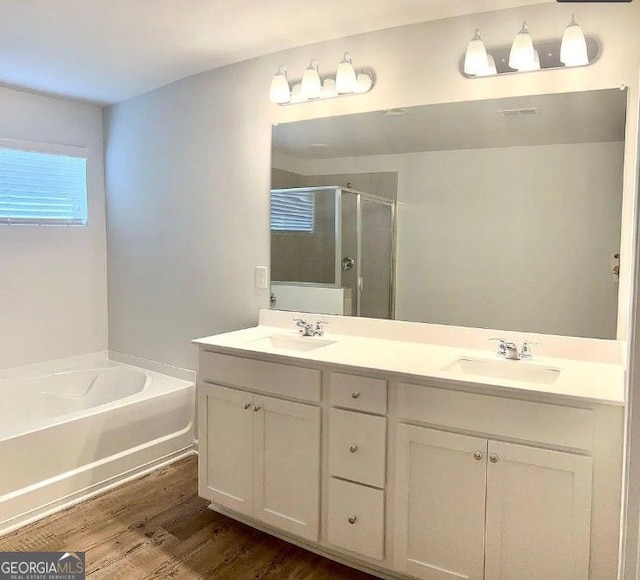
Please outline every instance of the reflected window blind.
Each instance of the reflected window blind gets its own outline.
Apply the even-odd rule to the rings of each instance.
[[[271,192],[271,230],[286,232],[300,232],[311,233],[314,231],[315,199],[313,192]]]
[[[75,225],[87,225],[87,197],[86,158],[0,147],[0,224]]]

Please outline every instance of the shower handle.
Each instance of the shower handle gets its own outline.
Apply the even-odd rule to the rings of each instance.
[[[355,260],[351,257],[347,256],[343,258],[342,263],[342,270],[344,271],[348,271],[352,269],[355,264]]]

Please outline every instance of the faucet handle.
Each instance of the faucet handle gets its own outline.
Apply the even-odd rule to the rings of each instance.
[[[489,341],[495,341],[499,343],[498,347],[498,351],[497,354],[500,356],[506,356],[507,348],[507,343],[506,339],[502,338],[490,338]]]
[[[529,341],[525,340],[522,345],[520,357],[523,358],[533,358],[532,346],[539,346],[541,343],[533,341]]]
[[[296,322],[296,326],[298,327],[300,333],[304,333],[304,328],[307,324],[305,320],[301,318],[294,318],[293,321]]]
[[[324,330],[323,325],[328,325],[329,323],[325,321],[320,321],[320,320],[316,322],[315,331],[316,335],[321,336],[324,334]]]

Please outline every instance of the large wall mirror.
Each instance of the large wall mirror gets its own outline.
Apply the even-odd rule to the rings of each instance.
[[[609,339],[616,336],[627,91],[613,89],[422,106],[280,124],[273,128],[271,214],[271,308]]]

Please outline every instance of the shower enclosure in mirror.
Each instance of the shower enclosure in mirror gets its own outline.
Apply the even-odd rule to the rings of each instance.
[[[437,104],[277,124],[272,132],[272,189],[331,187],[333,208],[322,218],[320,193],[316,194],[316,238],[313,249],[299,236],[274,231],[272,238],[273,290],[284,281],[332,286],[354,293],[343,313],[396,318],[416,322],[610,339],[617,337],[618,298],[629,286],[627,238],[621,249],[623,183],[627,90],[612,89]],[[396,205],[396,241],[390,258],[375,214],[390,206],[371,205],[364,193],[359,198],[348,190],[362,191]],[[283,300],[275,304],[281,309],[318,310]],[[301,273],[284,278],[281,265],[284,259]],[[360,236],[349,249],[349,226],[355,231],[360,220]],[[341,271],[342,258],[355,258],[353,270]],[[380,308],[389,287],[393,305],[387,311]],[[339,228],[334,215],[346,214],[348,209],[359,218],[345,218]],[[332,254],[330,266],[319,263],[325,249]],[[335,184],[351,184],[339,195]],[[357,295],[357,278],[363,279],[362,293]],[[393,279],[389,275],[388,262],[395,263]],[[305,258],[294,262],[296,254]]]
[[[316,187],[292,187],[271,190],[271,307],[278,309],[393,319],[393,291],[395,201],[341,186],[320,186]]]

